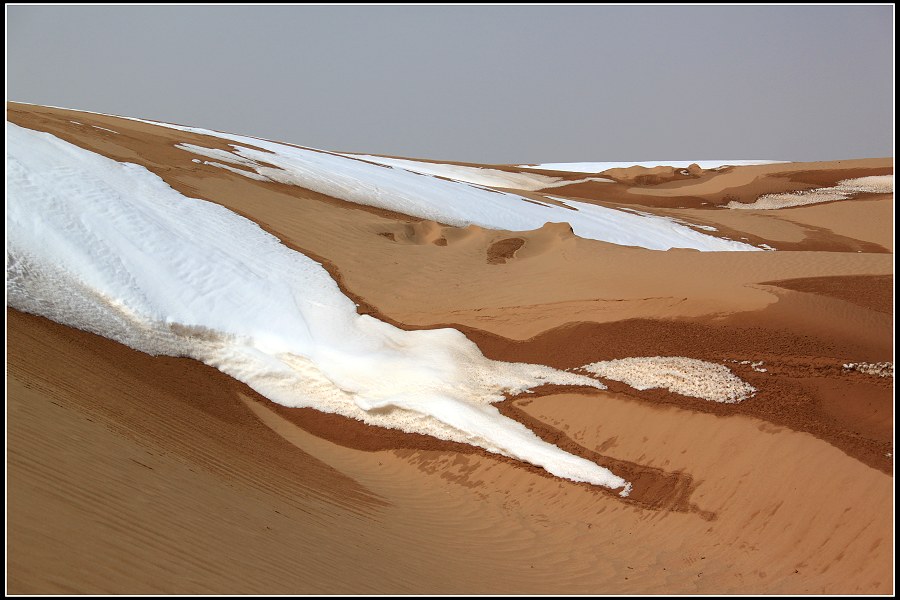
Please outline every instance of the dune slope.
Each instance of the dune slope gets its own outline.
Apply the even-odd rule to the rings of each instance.
[[[497,403],[502,418],[522,424],[545,444],[619,474],[634,485],[628,497],[553,476],[538,468],[467,444],[368,425],[342,416],[276,405],[246,385],[192,359],[147,355],[110,340],[8,308],[8,592],[30,593],[892,593],[893,379],[844,365],[892,362],[893,194],[863,192],[830,202],[769,210],[732,210],[727,203],[836,186],[843,180],[893,174],[891,159],[696,168],[639,166],[592,174],[499,165],[415,166],[441,175],[415,175],[394,158],[404,181],[438,182],[436,190],[467,189],[474,199],[505,194],[530,210],[554,215],[520,229],[500,222],[456,221],[437,214],[412,214],[394,201],[403,190],[380,188],[384,203],[359,202],[371,191],[312,185],[265,142],[102,115],[11,103],[7,119],[17,127],[46,133],[91,153],[148,170],[180,195],[205,200],[256,223],[286,249],[317,262],[355,312],[405,333],[450,327],[462,333],[485,360],[535,364],[570,371],[592,363],[640,357],[683,357],[722,366],[757,391],[739,403],[722,403],[598,376],[608,390],[547,384]],[[585,204],[633,217],[621,238],[600,238],[557,216],[591,211]],[[628,231],[643,222],[643,240],[675,232],[723,250],[745,246],[772,251],[697,251],[705,248],[656,249]],[[389,168],[370,155],[365,170]],[[184,235],[205,227],[194,218]],[[362,161],[326,152],[330,160]]]

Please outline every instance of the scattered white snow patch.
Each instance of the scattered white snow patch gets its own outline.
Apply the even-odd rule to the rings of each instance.
[[[732,359],[726,359],[727,362],[732,362],[737,364],[746,365],[750,365],[751,369],[757,372],[767,372],[767,369],[761,367],[765,361],[759,361],[755,362],[748,360],[744,360],[740,361]]]
[[[737,377],[725,366],[705,361],[683,357],[634,357],[598,362],[586,365],[582,369],[604,378],[622,382],[639,390],[654,388],[665,388],[674,393],[722,403],[737,403],[751,396],[757,390]]]
[[[755,246],[703,235],[685,228],[689,234],[674,227],[651,227],[651,232],[627,231],[629,227],[647,225],[647,222],[616,218],[616,211],[584,203],[591,216],[584,220],[574,219],[571,211],[559,207],[534,205],[521,197],[459,181],[431,178],[425,182],[410,171],[391,169],[392,173],[384,174],[388,169],[338,154],[250,137],[130,117],[121,118],[182,131],[215,137],[256,147],[249,148],[232,144],[236,158],[267,163],[277,166],[249,165],[267,179],[300,186],[347,201],[381,208],[457,226],[478,225],[486,228],[525,231],[537,229],[550,222],[565,222],[571,225],[576,235],[585,238],[653,249],[688,248],[704,251],[758,251]],[[214,150],[181,143],[180,148],[197,153]],[[762,164],[776,161],[723,161],[733,164],[743,163]],[[721,165],[722,161],[700,161],[701,165],[714,163]],[[607,224],[613,225],[612,232],[608,232]]]
[[[613,209],[567,199],[554,198],[577,210],[549,204],[536,204],[517,195],[458,181],[427,176],[402,169],[388,168],[345,156],[266,141],[199,130],[192,131],[256,146],[256,149],[232,143],[233,152],[187,144],[176,145],[182,150],[251,168],[260,176],[271,181],[299,186],[355,203],[372,206],[460,227],[473,224],[492,229],[527,231],[537,229],[549,222],[567,222],[577,236],[618,244],[660,250],[675,248],[690,248],[702,251],[754,251],[759,249],[750,245],[706,235],[660,217],[636,215]],[[251,177],[250,171],[230,170]]]
[[[107,131],[113,133],[117,134],[120,132],[118,132],[98,126],[94,125],[89,126],[98,129]],[[80,122],[72,120],[69,121],[69,122],[77,125],[84,126],[84,124]],[[98,113],[93,113],[96,114]]]
[[[238,174],[239,174],[258,181],[270,181],[268,178],[255,172],[242,169],[214,161],[202,161],[202,164],[219,168]]]
[[[117,162],[42,133],[7,124],[7,294],[9,306],[110,338],[146,353],[193,357],[237,378],[279,404],[341,414],[367,423],[467,443],[535,464],[560,477],[628,491],[631,485],[601,466],[546,443],[522,425],[501,415],[490,403],[545,383],[604,387],[595,379],[539,365],[490,361],[461,332],[451,329],[404,331],[366,315],[361,315],[321,265],[285,246],[254,223],[218,205],[183,196],[142,166]]]
[[[257,168],[261,166],[257,161],[244,158],[226,150],[204,147],[186,143],[180,143],[174,147],[202,156],[215,159],[222,162],[239,165],[250,168]]]
[[[812,189],[786,193],[766,194],[759,197],[755,202],[746,204],[735,201],[729,202],[726,207],[732,209],[770,210],[811,204],[843,200],[860,193],[866,193],[889,194],[893,193],[893,175],[871,176],[840,181],[836,186]]]
[[[726,166],[746,166],[782,163],[786,161],[758,160],[715,160],[681,161],[640,161],[630,162],[626,161],[610,162],[547,163],[532,165],[518,165],[519,168],[524,168],[585,173],[600,173],[607,170],[617,168],[627,168],[635,166],[640,166],[648,168],[663,166],[678,168],[687,168],[696,163],[703,169],[714,169]]]
[[[893,377],[894,371],[893,364],[889,362],[867,363],[869,362],[860,362],[858,363],[848,363],[843,365],[844,370],[853,370],[865,374],[881,377]]]

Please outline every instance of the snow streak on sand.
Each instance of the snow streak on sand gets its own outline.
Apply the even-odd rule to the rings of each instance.
[[[678,168],[687,168],[696,163],[701,169],[714,169],[726,166],[748,166],[780,163],[786,161],[756,160],[715,160],[681,161],[649,161],[629,162],[625,161],[611,162],[553,163],[546,163],[534,165],[517,165],[522,168],[549,170],[582,173],[600,173],[607,170],[617,168],[626,168],[637,166],[649,168],[663,166]]]
[[[748,204],[732,201],[725,206],[731,209],[749,209],[770,210],[819,203],[844,200],[861,193],[888,194],[893,194],[893,175],[882,175],[880,176],[870,176],[840,181],[836,186],[792,192],[762,195],[755,202]]]
[[[113,130],[98,126],[94,125],[89,125],[92,127],[96,129],[106,131],[112,133],[117,134],[120,133]],[[83,126],[84,124],[81,123],[77,121],[71,120],[73,121],[69,121],[74,124]]]
[[[725,366],[696,359],[681,357],[636,357],[605,361],[585,365],[582,369],[608,379],[622,382],[639,390],[654,388],[665,388],[672,392],[722,403],[738,403],[751,395],[757,390],[737,377]]]
[[[537,229],[549,222],[567,222],[577,236],[623,245],[659,250],[689,248],[704,251],[755,251],[760,249],[750,245],[707,235],[660,217],[635,214],[582,202],[562,199],[569,208],[533,200],[527,201],[516,195],[466,183],[379,165],[330,153],[248,138],[192,129],[196,132],[250,144],[261,149],[232,144],[233,152],[180,143],[178,148],[194,154],[252,169],[228,169],[255,179],[261,176],[273,181],[302,187],[351,202],[372,206],[460,227],[472,224],[492,229],[527,231]]]
[[[609,178],[590,177],[575,180],[532,173],[517,173],[494,169],[442,163],[436,163],[358,154],[342,154],[345,156],[379,164],[395,167],[418,173],[439,176],[458,181],[498,188],[506,188],[533,191],[588,182],[614,182]]]
[[[522,425],[501,415],[490,403],[546,383],[604,387],[594,379],[538,365],[491,361],[459,331],[448,329],[408,332],[361,314],[320,264],[286,247],[255,224],[213,203],[185,197],[140,165],[116,162],[48,135],[7,124],[7,296],[12,307],[111,338],[143,352],[196,358],[240,380],[280,404],[342,414],[368,423],[470,444],[540,466],[558,477],[629,491],[631,485],[606,469],[544,442]]]

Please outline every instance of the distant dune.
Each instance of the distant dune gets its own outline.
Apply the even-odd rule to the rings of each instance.
[[[681,161],[674,164],[490,165],[335,153],[187,127],[8,102],[7,176],[7,351],[8,593],[526,594],[889,594],[893,592],[893,158],[808,163],[751,161]],[[107,217],[95,202],[113,182],[147,225],[98,227]],[[207,268],[183,263],[180,243],[219,250]],[[255,222],[265,253],[240,263]],[[54,162],[67,147],[71,160],[94,160],[96,174]],[[68,193],[94,209],[82,216],[65,204]],[[189,198],[212,202],[208,212],[188,212]],[[110,201],[108,223],[124,214]],[[52,176],[72,188],[45,186]]]

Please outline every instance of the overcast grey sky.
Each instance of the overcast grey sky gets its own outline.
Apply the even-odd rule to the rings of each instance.
[[[677,159],[753,159],[815,160],[893,156],[893,7],[888,6],[834,7],[491,6],[61,7],[7,6],[7,99],[167,121],[280,140],[326,149],[493,163]]]

